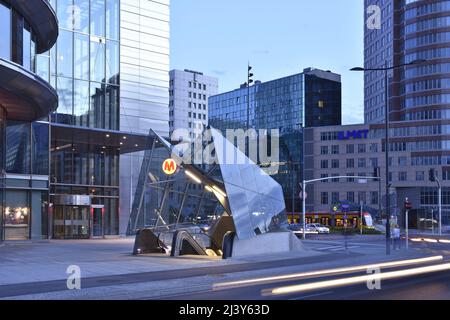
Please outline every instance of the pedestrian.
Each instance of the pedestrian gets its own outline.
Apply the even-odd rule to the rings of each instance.
[[[393,249],[396,250],[400,250],[400,229],[398,225],[395,225],[392,231]]]

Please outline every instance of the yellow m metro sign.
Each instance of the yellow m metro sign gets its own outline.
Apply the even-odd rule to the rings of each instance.
[[[167,175],[172,175],[176,173],[177,169],[177,165],[174,159],[166,159],[163,163],[162,168],[163,172]]]

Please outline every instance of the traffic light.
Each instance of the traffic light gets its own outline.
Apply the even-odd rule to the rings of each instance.
[[[436,182],[436,170],[433,168],[429,170],[429,181],[432,182]]]
[[[249,65],[248,68],[248,86],[249,86],[254,82],[252,78],[255,75],[250,71],[252,70],[252,66]]]

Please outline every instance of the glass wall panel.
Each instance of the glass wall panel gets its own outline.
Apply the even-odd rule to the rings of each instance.
[[[72,119],[73,109],[73,80],[59,77],[57,81],[57,90],[59,97],[59,102],[57,112],[57,116],[56,120],[58,123],[69,124],[73,123]]]
[[[5,161],[4,163],[5,157],[5,150],[6,152],[5,143],[5,133],[6,117],[6,113],[2,107],[0,105],[0,179],[2,178],[1,173],[3,172]],[[1,188],[1,184],[0,183],[0,188]],[[0,194],[1,192],[1,190],[0,189]]]
[[[105,80],[105,43],[98,41],[91,41],[91,51],[90,49],[91,54],[90,58],[91,64],[90,68],[91,70],[91,81],[104,82]]]
[[[75,33],[74,36],[74,76],[76,79],[89,80],[89,36],[81,34]]]
[[[118,42],[112,41],[107,41],[106,44],[106,79],[108,83],[115,84],[119,84],[119,71],[120,73],[119,67],[120,69],[119,60],[119,46]]]
[[[118,40],[119,38],[119,24],[120,26],[119,19],[119,0],[107,0],[106,5],[106,37],[109,39]]]
[[[92,35],[103,37],[105,36],[105,0],[91,0],[90,17],[91,30],[90,31]]]
[[[36,60],[36,73],[47,82],[50,82],[50,56],[46,53],[44,54],[37,55]]]
[[[59,25],[61,28],[72,29],[74,24],[73,13],[73,0],[58,0],[57,3],[57,14]]]
[[[73,33],[65,30],[60,30],[59,36],[57,42],[57,76],[73,77]]]
[[[89,94],[89,81],[74,80],[74,108],[73,108],[75,124],[73,125],[86,127],[88,126],[89,106],[90,97]]]
[[[74,26],[74,30],[88,34],[89,32],[89,0],[74,0],[74,11],[76,11]]]
[[[49,125],[45,123],[39,123],[37,122],[32,124],[32,141],[33,145],[32,152],[32,173],[38,175],[49,175]]]
[[[5,240],[29,240],[29,231],[30,213],[29,198],[28,191],[15,191],[9,190],[5,192],[5,196],[4,225],[4,236]]]
[[[103,118],[105,107],[105,95],[104,84],[96,83],[91,82],[90,93],[90,115],[89,119],[90,123],[90,127],[100,128],[104,128],[104,123]]]
[[[105,111],[104,115],[105,121],[105,128],[115,130],[119,130],[119,94],[120,90],[118,86],[108,85],[106,92]]]
[[[23,17],[19,15],[16,11],[12,10],[12,14],[12,61],[13,61],[20,65],[23,65],[23,49],[22,51],[23,45],[24,21]]]
[[[0,37],[1,41],[0,52],[0,57],[11,61],[11,14],[10,9],[1,3],[0,4]]]
[[[32,70],[31,67],[31,32],[29,27],[26,23],[25,26],[23,30],[23,49],[22,47],[23,53],[23,67],[28,70]]]
[[[6,131],[6,159],[5,170],[9,173],[26,174],[30,174],[30,144],[31,124],[29,123],[14,121],[8,121]]]

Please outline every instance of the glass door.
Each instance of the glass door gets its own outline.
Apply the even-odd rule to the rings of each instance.
[[[103,229],[104,218],[103,216],[104,208],[98,207],[94,207],[92,208],[93,220],[93,237],[103,237],[104,234]]]
[[[89,208],[87,207],[70,206],[66,206],[66,219],[65,238],[70,239],[87,239],[90,237],[89,218]]]

